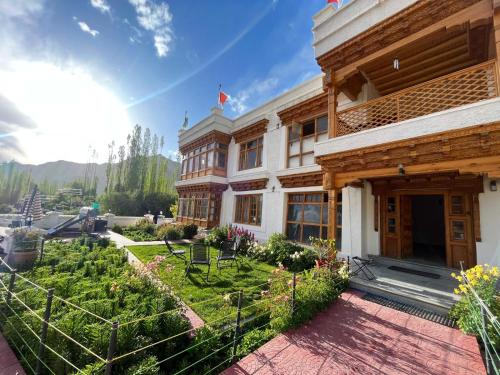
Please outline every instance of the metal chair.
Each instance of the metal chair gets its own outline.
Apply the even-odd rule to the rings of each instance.
[[[372,260],[370,259],[364,259],[356,256],[351,258],[354,264],[357,268],[356,269],[351,271],[351,276],[356,276],[361,273],[365,276],[367,280],[372,280],[377,278],[369,268],[369,266],[372,262]]]
[[[239,273],[239,267],[237,258],[237,254],[238,246],[236,242],[230,241],[222,241],[218,254],[217,258],[217,268],[220,273],[221,267],[221,262],[226,261],[230,261],[231,265],[235,263]]]
[[[185,255],[186,251],[184,250],[175,250],[165,236],[164,241],[169,252],[169,254],[165,257],[169,258],[167,257],[173,256],[178,258],[184,261],[184,263],[187,263],[187,260]]]
[[[190,246],[190,260],[188,265],[186,269],[185,278],[191,270],[191,266],[199,264],[208,266],[206,278],[207,283],[210,270],[211,263],[210,254],[210,247],[202,243],[195,243]]]

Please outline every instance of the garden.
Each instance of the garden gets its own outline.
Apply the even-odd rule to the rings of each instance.
[[[111,366],[113,374],[203,374],[224,368],[261,345],[280,332],[306,321],[337,298],[347,285],[347,274],[345,265],[308,269],[316,263],[308,250],[285,244],[285,239],[276,235],[265,246],[256,244],[252,235],[237,228],[227,227],[215,230],[205,241],[211,245],[211,255],[215,256],[219,239],[238,236],[244,245],[238,272],[237,267],[225,267],[218,273],[214,263],[207,283],[204,277],[206,269],[195,270],[184,279],[185,262],[173,257],[166,257],[165,246],[136,246],[130,248],[147,266],[137,270],[128,265],[125,253],[105,239],[80,238],[71,242],[51,241],[46,244],[43,259],[37,262],[32,270],[15,274],[13,290],[8,288],[12,273],[5,264],[1,279],[3,291],[0,306],[2,332],[16,352],[27,372],[34,372],[39,362],[43,373],[67,374],[81,371],[88,374],[103,373],[105,366]],[[192,307],[205,321],[204,328],[191,328],[182,301]],[[109,361],[109,349],[114,336],[116,341]],[[53,288],[52,306],[48,305],[48,295]],[[48,324],[43,323],[48,306],[49,315]],[[42,337],[45,324],[47,329],[46,342]],[[40,340],[45,342],[44,351],[40,352]],[[161,279],[163,286],[156,283],[155,278]]]
[[[183,239],[191,239],[198,233],[198,227],[193,224],[182,225],[178,224],[172,224],[168,223],[160,225],[156,225],[146,219],[142,219],[134,225],[123,228],[117,225],[115,225],[111,228],[113,232],[120,234],[136,242],[153,241],[162,240],[165,238],[172,241]]]

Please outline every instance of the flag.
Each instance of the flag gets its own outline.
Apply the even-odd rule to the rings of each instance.
[[[218,103],[220,106],[222,108],[224,104],[227,100],[229,96],[221,90],[221,85],[219,85],[219,92],[218,99]]]
[[[327,0],[327,4],[336,4],[338,9],[339,8],[342,6],[343,0]]]

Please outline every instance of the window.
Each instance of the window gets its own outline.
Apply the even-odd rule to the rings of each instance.
[[[263,137],[258,138],[247,142],[240,145],[239,166],[239,170],[243,170],[250,169],[262,166]]]
[[[208,192],[191,192],[187,193],[182,193],[179,198],[178,220],[182,222],[193,222],[199,225],[205,226],[208,223],[218,222],[219,218],[221,197],[220,193]]]
[[[288,195],[287,214],[287,222],[286,231],[288,239],[299,242],[305,243],[309,243],[309,236],[326,239],[328,234],[328,193],[324,192],[316,193],[294,193]]]
[[[240,195],[236,196],[236,202],[235,223],[255,225],[261,225],[262,201],[262,194],[257,194],[255,195]]]
[[[301,124],[294,124],[288,128],[287,166],[288,168],[314,164],[314,154],[313,147],[315,142],[326,140],[328,137],[328,116],[323,116]]]
[[[197,177],[209,174],[216,174],[221,175],[221,173],[225,175],[227,152],[228,145],[218,143],[210,143],[190,151],[182,156],[183,159],[182,164],[182,179]],[[214,169],[220,171],[214,173]]]

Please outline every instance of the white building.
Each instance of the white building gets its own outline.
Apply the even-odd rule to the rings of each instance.
[[[314,16],[314,45],[317,61],[324,73],[234,120],[225,117],[220,109],[214,108],[211,115],[189,129],[179,131],[179,144],[183,159],[181,180],[176,184],[180,197],[178,220],[208,227],[230,223],[249,229],[262,241],[275,232],[286,233],[291,240],[306,242],[310,236],[335,238],[343,254],[354,256],[381,255],[394,258],[423,260],[428,263],[458,268],[463,261],[466,267],[479,263],[500,264],[500,196],[495,181],[500,178],[500,85],[499,81],[500,29],[500,3],[495,0],[419,0],[353,0],[339,10],[329,5]]]

